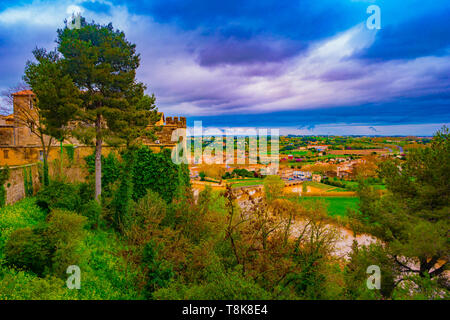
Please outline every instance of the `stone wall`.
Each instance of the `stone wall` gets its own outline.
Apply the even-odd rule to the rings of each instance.
[[[0,123],[0,146],[2,145],[9,146],[14,145],[14,129],[12,126],[4,125],[2,126]]]
[[[33,188],[35,193],[39,189],[40,185],[38,169],[38,164],[31,164],[29,165],[19,166],[10,168],[10,176],[9,180],[5,183],[6,195],[6,204],[12,204],[24,198],[25,196],[24,173],[24,168],[31,170],[33,183]]]

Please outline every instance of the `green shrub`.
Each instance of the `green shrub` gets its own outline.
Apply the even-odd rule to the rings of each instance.
[[[83,238],[84,234],[83,226],[86,222],[86,218],[74,212],[63,210],[59,210],[57,209],[52,211],[48,218],[47,228],[45,234],[53,245],[57,246],[61,243],[75,242],[79,241]]]
[[[22,269],[29,270],[40,276],[47,274],[51,271],[56,275],[64,277],[66,269],[70,265],[78,264],[80,260],[80,255],[77,248],[84,235],[83,228],[86,218],[75,213],[61,210],[54,210],[49,216],[48,223],[44,223],[32,228],[28,227],[15,230],[11,235],[5,246],[5,258],[8,264]]]
[[[21,269],[29,270],[40,276],[44,274],[51,266],[51,256],[53,253],[53,249],[48,240],[43,234],[43,228],[31,228],[27,227],[27,228],[18,229],[13,232],[5,246],[5,258],[8,264]]]
[[[143,251],[142,260],[144,267],[147,271],[147,275],[146,294],[148,298],[153,298],[153,292],[158,289],[166,287],[171,279],[174,275],[172,268],[169,263],[158,258],[158,248],[154,241],[149,241],[145,246]]]
[[[40,207],[47,212],[54,208],[65,209],[72,211],[78,211],[80,207],[81,203],[81,199],[79,195],[77,186],[73,184],[67,183],[60,181],[51,181],[49,185],[42,188],[39,191],[36,196],[36,204]]]
[[[129,221],[130,211],[133,205],[132,194],[133,193],[132,180],[129,173],[124,173],[119,185],[119,186],[114,194],[113,199],[111,205],[112,211],[113,225],[116,230],[121,232],[125,229],[127,224]]]
[[[140,199],[134,206],[132,216],[132,224],[139,226],[144,227],[150,223],[148,222],[161,220],[166,217],[167,209],[167,205],[165,201],[156,193],[150,190],[149,190],[146,196]]]
[[[153,153],[146,145],[135,152],[134,164],[132,169],[133,199],[136,201],[143,197],[147,194],[147,190],[151,190],[158,193],[166,202],[170,203],[179,189],[180,185],[189,185],[189,172],[186,165],[178,165],[173,163],[170,150],[166,149],[159,153]]]
[[[90,201],[81,206],[80,211],[81,214],[87,218],[87,221],[86,226],[92,229],[97,229],[99,224],[100,214],[101,216],[102,209],[101,205],[96,201],[94,200],[90,200]]]
[[[12,269],[7,269],[5,270],[0,270],[0,300],[56,300],[65,299],[68,291],[63,280],[53,277],[40,278],[32,274],[23,271],[19,271]]]
[[[95,187],[94,183],[86,182],[82,182],[84,183],[80,183],[77,185],[78,191],[78,193],[83,204],[84,204],[94,199],[95,193]]]
[[[102,167],[102,192],[104,197],[108,197],[111,196],[112,188],[113,184],[118,180],[121,175],[121,166],[120,162],[115,153],[111,152],[106,157],[102,155],[101,157]],[[87,164],[88,172],[91,174],[95,173],[95,153],[84,158]]]
[[[4,245],[9,238],[12,232],[18,229],[27,227],[31,227],[36,225],[44,221],[45,217],[45,212],[35,205],[35,200],[32,198],[26,198],[14,204],[1,209],[0,216],[0,257],[2,253]]]
[[[166,288],[160,289],[153,294],[155,299],[176,300],[183,299],[192,300],[266,300],[271,298],[270,294],[253,281],[252,279],[243,277],[239,272],[223,273],[223,272],[216,275],[217,276],[204,283],[192,285],[185,285],[178,282],[173,282]]]

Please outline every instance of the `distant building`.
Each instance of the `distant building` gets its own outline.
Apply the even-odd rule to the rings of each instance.
[[[336,175],[337,177],[342,179],[347,178],[352,174],[353,170],[353,163],[347,162],[337,166],[336,171]]]
[[[294,170],[293,174],[293,178],[296,179],[306,180],[311,178],[312,177],[312,173],[308,171],[304,171]]]
[[[279,174],[282,179],[286,179],[288,180],[293,178],[294,169],[290,168],[284,168],[279,170]]]
[[[0,116],[0,166],[7,165],[20,165],[37,162],[42,160],[42,144],[39,138],[33,131],[39,124],[39,118],[34,104],[35,94],[30,90],[24,90],[12,94],[13,98],[13,113],[6,116]],[[173,148],[177,142],[172,140],[172,133],[178,129],[186,130],[186,118],[182,117],[169,117],[165,118],[163,113],[159,113],[160,119],[154,125],[162,128],[155,133],[157,137],[156,141],[151,141],[143,137],[143,142],[153,150],[158,151],[164,148]],[[54,158],[58,155],[60,141],[54,140],[49,153],[50,160]],[[80,142],[72,138],[64,141],[65,144],[70,144],[76,147],[83,146]],[[47,144],[49,137],[45,136],[44,140]],[[149,125],[149,129],[154,126]]]
[[[308,145],[307,149],[316,149],[318,151],[322,152],[328,149],[328,145]]]

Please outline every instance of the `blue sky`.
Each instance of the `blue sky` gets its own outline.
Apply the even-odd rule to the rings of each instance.
[[[282,0],[210,1],[205,0],[117,1],[0,1],[0,90],[14,85],[21,80],[26,60],[30,58],[33,47],[53,48],[57,28],[63,27],[63,20],[74,11],[80,11],[87,19],[102,23],[112,22],[115,27],[124,30],[130,41],[136,43],[141,56],[141,66],[138,73],[139,79],[148,85],[148,93],[155,93],[159,109],[169,116],[187,116],[189,126],[196,120],[202,120],[205,127],[234,127],[281,128],[281,133],[317,134],[431,135],[444,124],[450,124],[450,2],[446,0],[423,1],[409,0]],[[369,15],[365,10],[374,3],[381,8],[381,30],[369,30],[365,23]]]

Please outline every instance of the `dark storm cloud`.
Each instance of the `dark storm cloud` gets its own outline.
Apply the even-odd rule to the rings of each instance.
[[[403,99],[388,103],[343,107],[288,111],[265,114],[242,114],[237,117],[225,115],[224,116],[194,117],[190,118],[188,124],[192,125],[193,121],[202,120],[204,126],[224,126],[244,127],[248,126],[267,127],[282,125],[287,127],[306,128],[310,129],[311,126],[344,123],[355,125],[364,125],[368,126],[385,125],[423,124],[430,123],[446,123],[450,122],[450,115],[448,111],[450,108],[450,93],[411,99]]]
[[[155,92],[159,109],[171,115],[187,115],[189,120],[203,119],[211,126],[281,126],[311,129],[330,124],[365,124],[370,133],[381,125],[404,125],[448,122],[450,117],[449,95],[450,89],[450,2],[443,0],[427,1],[413,0],[403,1],[369,0],[307,0],[285,1],[276,0],[222,1],[191,0],[115,1],[0,1],[0,89],[16,84],[22,77],[25,64],[35,46],[51,49],[55,45],[56,29],[62,27],[70,7],[77,6],[81,8],[88,21],[94,20],[103,23],[113,22],[114,27],[124,30],[129,40],[136,44],[142,58],[138,78],[149,86],[148,93]],[[382,15],[382,29],[375,32],[365,29],[366,9],[371,4],[380,5]]]
[[[198,60],[201,66],[212,66],[222,64],[246,64],[272,62],[281,62],[285,59],[294,56],[299,50],[299,44],[289,44],[281,42],[265,42],[257,39],[245,41],[243,42],[236,39],[224,39],[221,41],[217,41],[206,44],[205,48],[201,49],[198,55]]]
[[[380,60],[403,59],[411,59],[423,56],[432,55],[448,55],[450,47],[450,7],[440,8],[434,12],[423,15],[396,25],[388,25],[380,31],[376,41],[361,57],[364,58]]]

